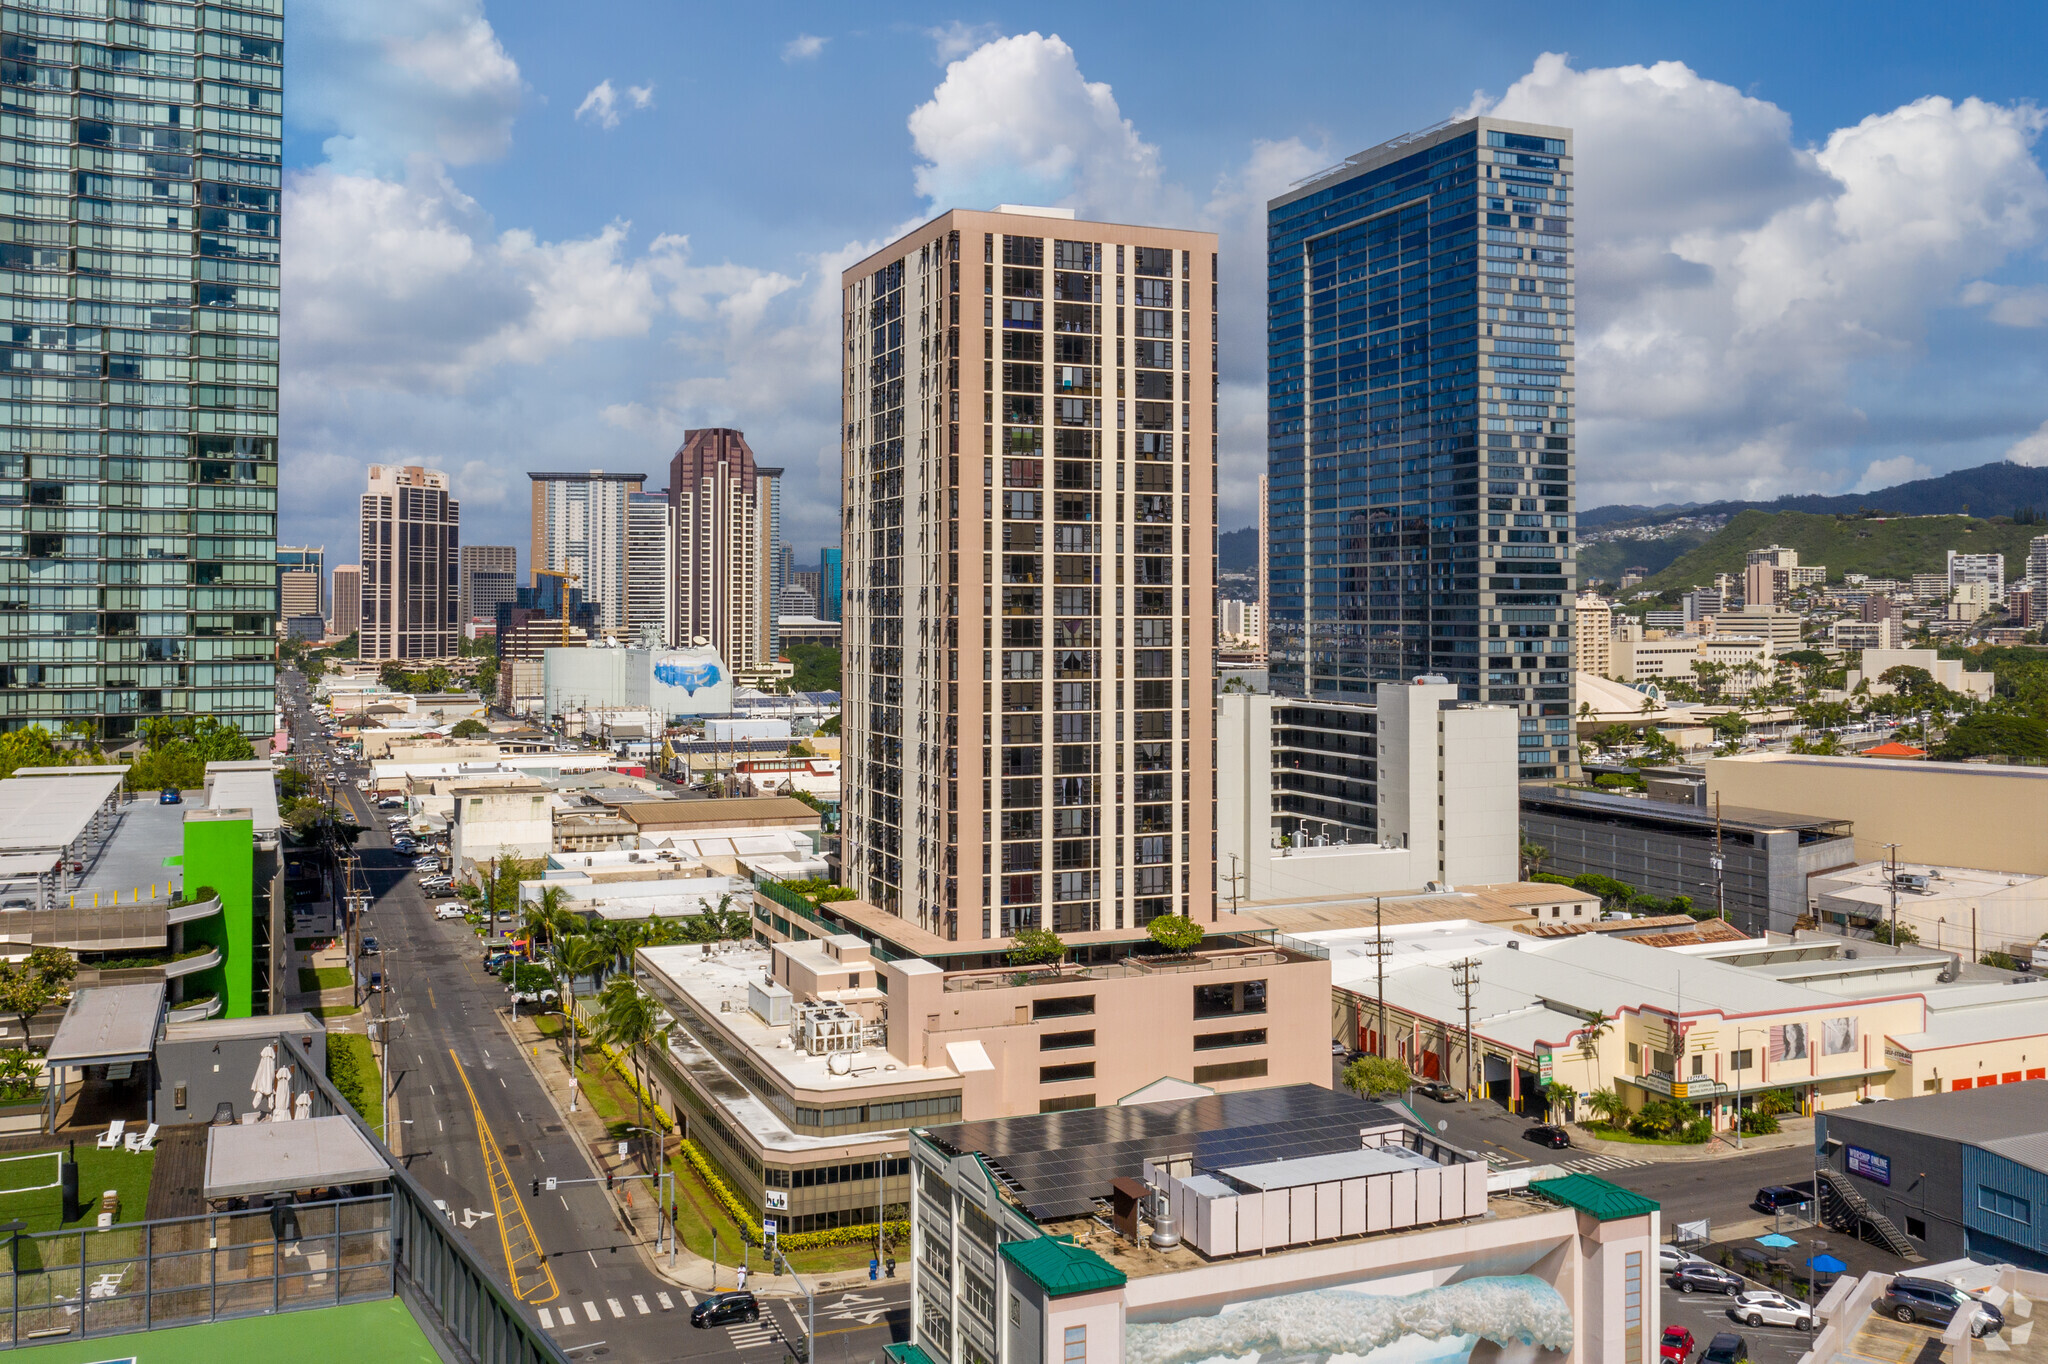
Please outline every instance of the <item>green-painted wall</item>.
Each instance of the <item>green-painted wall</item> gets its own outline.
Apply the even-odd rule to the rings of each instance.
[[[248,1017],[253,1014],[254,988],[253,871],[255,866],[252,818],[213,818],[207,812],[193,811],[184,822],[183,878],[185,891],[194,894],[207,886],[220,893],[222,913],[183,926],[187,947],[208,944],[221,949],[222,965],[188,978],[188,994],[204,994],[210,986],[220,991],[223,1017]]]

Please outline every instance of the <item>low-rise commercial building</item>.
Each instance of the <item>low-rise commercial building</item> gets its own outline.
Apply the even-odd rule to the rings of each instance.
[[[1941,658],[1935,649],[1894,648],[1890,649],[1865,649],[1857,666],[1847,672],[1845,683],[1846,693],[1854,693],[1862,683],[1868,682],[1871,694],[1886,696],[1896,689],[1881,680],[1886,672],[1899,667],[1913,668],[1926,672],[1935,683],[1980,702],[1990,701],[1994,688],[1993,673],[1968,671],[1961,660]]]
[[[1773,648],[1766,638],[1731,634],[1677,635],[1654,639],[1615,641],[1612,646],[1612,675],[1620,681],[1675,681],[1696,682],[1700,679],[1699,666],[1707,663],[1725,671],[1719,682],[1729,693],[1741,695],[1768,681],[1773,674]]]
[[[1832,1181],[1851,1189],[1896,1227],[1919,1253],[1935,1261],[1961,1258],[2048,1272],[2048,1232],[2041,1215],[2048,1196],[2048,1071],[2037,1065],[2025,1081],[1959,1093],[1944,1093],[1821,1115],[1814,1134]]]
[[[2048,876],[1912,863],[1873,862],[1861,864],[1814,878],[1810,889],[1819,921],[1865,931],[1894,918],[1923,945],[1956,951],[1973,961],[1992,951],[2006,951],[2024,962],[2038,939],[2048,931]]]
[[[485,784],[457,784],[448,789],[451,862],[456,874],[464,876],[480,865],[506,859],[531,859],[546,856],[553,848],[555,811],[552,788],[545,782],[529,778]]]
[[[1747,932],[1790,931],[1809,909],[1809,877],[1853,865],[1858,854],[1849,819],[1786,813],[1729,800],[1718,809],[1580,789],[1528,786],[1521,791],[1521,836],[1547,850],[1546,870],[1563,875],[1602,874],[1666,899],[1684,894],[1703,907],[1724,908],[1729,918]]]
[[[2048,807],[2048,768],[1984,763],[1959,763],[1761,753],[1704,760],[1707,792],[1730,806],[1761,806],[1809,819],[1822,819],[1854,830],[1855,852],[1841,861],[1863,863],[1892,859],[2048,876],[2048,838],[2043,838],[2041,812]]]
[[[1449,1337],[1472,1338],[1475,1359],[1526,1351],[1565,1364],[1644,1359],[1660,1328],[1653,1285],[1660,1210],[1655,1202],[1583,1174],[1532,1184],[1533,1195],[1489,1197],[1485,1163],[1439,1142],[1405,1111],[1302,1085],[1214,1095],[1195,1087],[1160,1085],[1111,1108],[914,1129],[910,1339],[887,1350],[896,1364],[1032,1364],[1046,1360],[1170,1361],[1269,1356],[1280,1340],[1289,1354],[1437,1358]]]

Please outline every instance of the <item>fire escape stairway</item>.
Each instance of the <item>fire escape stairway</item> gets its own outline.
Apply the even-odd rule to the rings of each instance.
[[[1861,1236],[1874,1241],[1910,1263],[1924,1260],[1911,1241],[1883,1214],[1873,1207],[1853,1185],[1846,1174],[1823,1166],[1818,1173],[1822,1183],[1822,1220],[1828,1225],[1843,1230],[1855,1229]]]

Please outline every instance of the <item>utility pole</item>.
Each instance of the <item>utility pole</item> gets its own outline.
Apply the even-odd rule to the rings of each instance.
[[[1896,842],[1882,845],[1890,853],[1887,878],[1890,903],[1890,934],[1891,944],[1896,950],[1899,945],[1897,917],[1897,887],[1898,871],[1896,854],[1899,846]]]
[[[1387,1021],[1384,988],[1384,963],[1388,948],[1383,934],[1381,897],[1375,896],[1375,948],[1378,1004],[1379,1009],[1376,1052],[1382,1059],[1387,1055],[1386,1044]]]
[[[1238,871],[1238,854],[1234,853],[1229,854],[1231,865],[1231,872],[1225,879],[1230,888],[1231,908],[1233,913],[1237,912],[1241,894],[1241,885],[1247,879],[1244,874]]]
[[[1473,994],[1479,982],[1477,972],[1479,964],[1475,958],[1468,957],[1452,964],[1455,988],[1461,993],[1465,1038],[1465,1095],[1469,1099],[1472,1093],[1473,1049],[1473,1033],[1472,1026]]]
[[[1717,914],[1722,921],[1726,922],[1724,870],[1725,866],[1720,792],[1715,793],[1715,850],[1710,862],[1715,875]]]

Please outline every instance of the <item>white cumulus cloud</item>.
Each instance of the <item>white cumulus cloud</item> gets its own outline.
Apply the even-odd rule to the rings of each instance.
[[[508,149],[523,90],[519,69],[484,16],[480,0],[307,0],[294,9],[295,50],[300,54],[290,101],[295,123],[334,130],[323,146],[330,163],[349,170],[397,174],[411,157],[425,155],[452,166],[498,158]]]
[[[2011,463],[2035,467],[2048,466],[2048,422],[2044,422],[2041,426],[2015,443],[2006,451],[2005,458]]]
[[[648,109],[653,105],[653,85],[629,86],[621,93],[608,77],[589,91],[575,111],[574,117],[579,120],[588,119],[606,130],[618,127],[624,111]]]
[[[804,33],[791,40],[783,46],[781,53],[782,60],[786,63],[792,63],[814,59],[821,55],[830,39],[825,37]]]
[[[926,29],[925,35],[932,40],[936,59],[942,64],[950,62],[1003,35],[1001,27],[993,23],[970,24],[956,18],[944,25]]]

